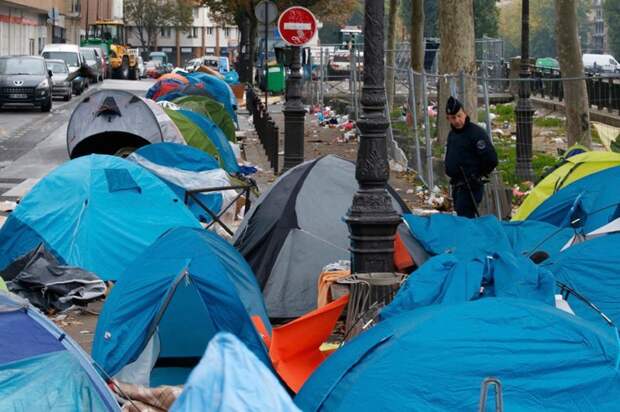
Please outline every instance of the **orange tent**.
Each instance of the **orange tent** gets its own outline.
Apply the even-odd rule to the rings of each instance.
[[[321,351],[320,347],[330,336],[336,323],[348,301],[349,296],[345,295],[331,303],[298,318],[286,324],[273,328],[270,336],[260,317],[255,315],[252,319],[255,326],[262,337],[268,350],[270,358],[274,367],[280,376],[296,394],[308,378],[330,353]]]
[[[172,79],[180,81],[184,83],[185,84],[189,84],[189,80],[186,77],[176,73],[168,73],[159,77],[158,80],[159,81],[167,79]]]

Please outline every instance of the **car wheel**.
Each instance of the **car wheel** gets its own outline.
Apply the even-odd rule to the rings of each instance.
[[[50,97],[48,101],[49,102],[47,102],[41,106],[41,111],[44,112],[50,112],[50,111],[52,107],[52,98]]]

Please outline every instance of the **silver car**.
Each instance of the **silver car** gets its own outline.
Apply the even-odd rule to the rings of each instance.
[[[62,97],[65,101],[69,101],[72,96],[72,82],[67,80],[69,73],[69,69],[67,65],[63,60],[57,59],[49,59],[45,61],[48,69],[52,72],[52,97]]]
[[[97,75],[91,80],[95,83],[99,81],[103,81],[105,74],[105,68],[102,63],[100,53],[101,53],[100,49],[93,47],[81,47],[80,51],[86,61],[86,64],[90,67],[92,72]]]

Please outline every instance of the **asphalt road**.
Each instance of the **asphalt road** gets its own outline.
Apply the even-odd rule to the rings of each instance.
[[[112,80],[105,81],[92,86],[81,96],[74,96],[70,102],[55,100],[50,114],[31,109],[8,109],[0,112],[0,201],[7,200],[15,200],[24,196],[37,181],[58,165],[68,160],[68,156],[66,148],[66,130],[69,119],[74,108],[88,95],[99,89],[116,89],[125,90],[143,96],[153,82],[149,80],[134,81]]]

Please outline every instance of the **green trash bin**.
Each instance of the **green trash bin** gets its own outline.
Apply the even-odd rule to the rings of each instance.
[[[274,64],[269,66],[268,71],[268,83],[267,87],[269,92],[274,93],[283,93],[285,89],[285,71],[283,65]]]

